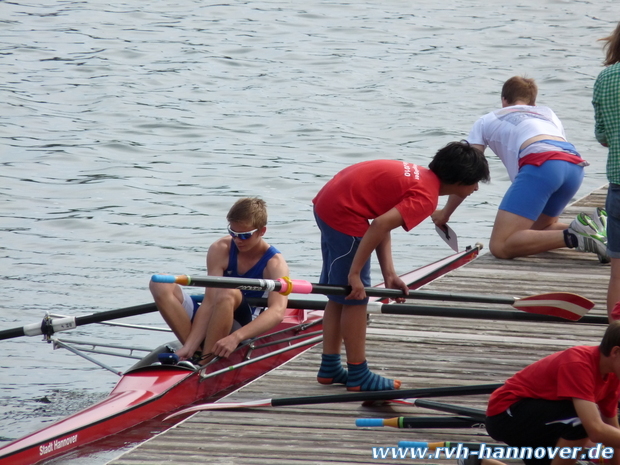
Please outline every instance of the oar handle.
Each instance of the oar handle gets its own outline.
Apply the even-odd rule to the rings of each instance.
[[[355,424],[359,427],[383,427],[384,425],[384,420],[380,418],[364,418],[360,419],[356,419]]]
[[[319,293],[315,291],[316,285],[304,280],[293,280],[287,277],[280,278],[275,280],[267,279],[237,278],[233,278],[214,276],[196,278],[192,278],[188,275],[182,275],[178,276],[154,274],[151,279],[154,283],[171,283],[188,286],[199,286],[217,288],[231,288],[246,291],[263,291],[270,292],[274,291],[284,295],[288,295],[293,292],[302,294]]]

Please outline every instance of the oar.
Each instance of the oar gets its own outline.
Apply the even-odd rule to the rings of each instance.
[[[155,312],[157,311],[156,303],[150,303],[141,305],[123,308],[109,311],[99,312],[88,315],[76,317],[50,318],[46,317],[41,322],[27,325],[11,329],[0,331],[0,340],[8,339],[22,336],[51,335],[59,331],[69,330],[79,326],[138,315]]]
[[[484,422],[486,418],[485,410],[483,410],[437,402],[421,399],[410,399],[407,403],[420,407],[469,417],[479,422]],[[407,417],[400,417],[395,419],[390,419],[388,424],[378,423],[386,421],[384,419],[376,418],[368,418],[356,420],[356,426],[364,427],[367,426],[383,426],[406,427],[408,426],[394,426],[397,425],[406,424]]]
[[[420,426],[419,418],[426,418],[424,417],[395,417],[389,419],[373,418],[361,419],[357,419],[355,423],[357,427],[382,427],[405,428],[418,428],[429,427],[427,426]],[[463,426],[468,427],[484,423],[484,420],[475,419],[470,417],[425,417],[439,420],[445,418],[459,418],[459,422],[464,424],[457,424],[457,428]]]
[[[549,293],[520,298],[493,296],[439,293],[411,290],[406,296],[401,290],[380,288],[365,288],[366,294],[371,297],[393,298],[406,297],[418,299],[499,304],[507,304],[526,312],[557,316],[566,319],[574,321],[578,320],[594,306],[594,302],[576,294],[563,292]],[[287,277],[276,280],[220,277],[216,276],[193,278],[187,275],[178,276],[168,275],[152,275],[152,282],[175,283],[182,285],[223,288],[233,288],[242,290],[273,291],[288,295],[293,292],[304,294],[345,295],[350,294],[350,286],[341,286],[316,284],[301,280],[291,280]]]
[[[413,417],[407,418],[407,426],[402,426],[405,428],[417,428],[421,429],[444,428],[469,428],[479,426],[481,422],[468,417],[452,416],[437,416],[433,417]],[[393,426],[386,424],[382,426]],[[380,425],[372,425],[376,427]]]
[[[425,388],[405,390],[362,392],[332,395],[265,399],[243,402],[224,402],[201,404],[178,411],[166,418],[171,418],[178,415],[204,410],[232,409],[245,408],[289,406],[346,402],[389,400],[402,398],[435,397],[489,394],[503,385],[501,384],[485,384],[479,385],[433,388]]]
[[[513,321],[556,322],[568,322],[564,318],[550,315],[519,312],[519,311],[438,306],[429,306],[406,304],[384,304],[377,302],[369,302],[368,307],[368,313],[374,313],[404,315],[463,318]],[[325,300],[306,300],[288,299],[288,308],[297,308],[311,310],[323,310],[326,304]],[[577,320],[568,320],[572,323],[603,324],[607,325],[609,322],[607,317],[601,316],[586,315]],[[254,306],[267,306],[267,299],[261,298],[248,298],[248,302]]]

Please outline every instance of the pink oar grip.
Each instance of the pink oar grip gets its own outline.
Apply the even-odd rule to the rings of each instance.
[[[309,282],[304,280],[292,280],[293,286],[293,292],[303,294],[309,294],[312,292],[313,288],[312,283]]]
[[[279,278],[277,281],[281,284],[281,288],[279,292],[284,295],[287,295],[291,293],[308,294],[312,292],[313,288],[312,283],[304,280],[291,280],[287,280],[283,278]],[[289,286],[289,281],[290,281],[290,289]]]

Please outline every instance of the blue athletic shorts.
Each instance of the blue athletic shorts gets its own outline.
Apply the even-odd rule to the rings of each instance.
[[[350,236],[335,230],[329,226],[315,214],[315,218],[318,226],[321,232],[321,246],[323,261],[321,276],[319,280],[320,284],[326,284],[344,286],[348,285],[348,276],[352,262],[362,237]],[[328,299],[346,305],[360,305],[368,302],[368,298],[361,300],[346,300],[344,295],[327,295]],[[363,268],[361,274],[361,279],[365,287],[371,286],[370,273],[370,259],[368,259]]]
[[[620,258],[620,185],[611,183],[609,185],[606,203],[606,211],[608,216],[607,231],[607,240],[608,238],[607,249],[608,255],[612,258],[616,259]]]
[[[514,181],[504,196],[499,209],[536,221],[541,213],[553,217],[559,216],[578,190],[584,177],[583,167],[563,160],[548,160],[540,166],[526,165],[521,168]]]
[[[244,326],[251,322],[253,319],[254,308],[247,302],[245,295],[242,294],[242,301],[238,307],[234,310],[234,320],[238,323],[237,328]],[[202,300],[202,296],[192,296],[182,287],[183,297],[184,299],[182,304],[192,322],[199,307]],[[263,308],[258,308],[259,313],[265,309]]]

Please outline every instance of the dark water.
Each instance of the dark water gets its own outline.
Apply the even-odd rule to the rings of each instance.
[[[620,16],[617,2],[528,0],[490,4],[482,1],[404,2],[249,1],[224,3],[45,0],[41,2],[0,2],[0,327],[4,329],[39,321],[46,312],[77,315],[149,302],[147,283],[152,273],[202,273],[207,245],[225,233],[225,212],[238,197],[259,195],[267,201],[270,211],[268,240],[283,251],[295,278],[315,280],[320,272],[319,239],[311,213],[311,198],[334,173],[352,163],[377,158],[405,159],[426,165],[436,150],[447,142],[465,137],[476,117],[498,106],[501,83],[514,74],[526,74],[539,82],[539,103],[551,106],[563,121],[569,138],[591,163],[579,196],[603,185],[606,151],[594,141],[591,90],[602,61],[600,38],[610,33]],[[62,350],[53,351],[37,337],[0,341],[0,439],[13,439],[82,407],[110,391],[117,377]],[[496,208],[509,182],[500,161],[491,157],[493,182],[468,199],[451,220],[462,244],[487,243]],[[393,234],[394,259],[399,273],[433,261],[450,253],[428,221],[410,233]],[[154,347],[172,336],[92,325],[76,329],[69,337]],[[158,315],[146,315],[131,321],[162,327]],[[133,362],[103,357],[121,370]],[[375,262],[374,279],[381,279]]]

